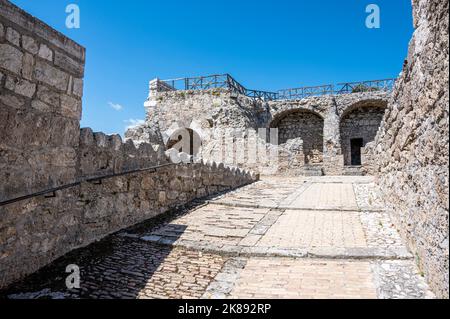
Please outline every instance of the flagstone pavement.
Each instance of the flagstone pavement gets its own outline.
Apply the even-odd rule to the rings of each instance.
[[[292,298],[296,299],[359,298],[369,299],[382,298],[434,298],[416,265],[413,255],[408,251],[386,212],[371,177],[350,177],[264,177],[258,182],[178,211],[165,221],[156,220],[122,231],[86,248],[71,253],[19,283],[2,295],[7,298],[121,298],[125,299],[170,298],[262,298],[273,299]],[[78,265],[81,270],[80,289],[69,290],[65,286],[65,269],[68,264]]]

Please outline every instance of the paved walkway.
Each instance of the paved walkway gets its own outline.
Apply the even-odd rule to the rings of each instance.
[[[6,294],[11,298],[39,298],[43,297],[62,298],[433,298],[413,259],[386,214],[371,177],[326,177],[280,178],[272,177],[216,198],[187,210],[165,223],[150,222],[116,234],[97,244],[70,254],[19,284]],[[69,292],[64,286],[66,264],[78,264],[81,269],[81,290]]]

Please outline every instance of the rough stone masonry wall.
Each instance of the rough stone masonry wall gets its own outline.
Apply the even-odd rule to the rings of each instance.
[[[326,175],[340,175],[344,173],[344,158],[341,146],[340,123],[342,117],[351,109],[385,108],[391,93],[383,91],[372,91],[341,95],[312,97],[299,100],[265,101],[257,100],[241,95],[233,98],[228,90],[222,89],[187,91],[174,91],[164,86],[162,81],[154,80],[150,84],[150,95],[146,102],[147,120],[145,124],[127,132],[126,137],[137,142],[148,142],[165,148],[169,138],[180,129],[189,128],[199,135],[202,143],[200,155],[205,159],[213,160],[226,157],[219,149],[223,142],[220,138],[220,130],[236,129],[249,136],[248,131],[263,128],[279,127],[280,120],[282,125],[280,134],[282,146],[277,147],[279,170],[274,170],[271,162],[266,161],[267,155],[258,163],[237,159],[227,163],[266,174],[288,173],[291,167],[293,174],[301,173],[305,163],[321,163]],[[308,137],[303,141],[296,130],[303,126],[299,124],[300,120],[295,115],[301,112],[318,125],[313,125],[315,138],[312,134],[299,134]],[[251,144],[255,139],[247,138],[248,144],[241,144],[238,136],[234,142],[234,149],[248,151],[261,145],[260,141]],[[266,153],[274,148],[270,145],[265,145]],[[304,146],[314,151],[304,153]],[[323,118],[320,124],[317,118]],[[310,127],[311,122],[304,123]]]
[[[305,157],[305,164],[315,164],[323,162],[323,140],[324,120],[319,116],[310,112],[293,112],[280,119],[277,124],[279,139],[279,144],[284,144],[290,140],[301,138],[303,145],[303,149],[302,151]]]
[[[162,148],[153,146],[146,143],[142,143],[136,146],[130,139],[124,144],[120,135],[109,135],[99,132],[94,133],[90,128],[83,128],[80,135],[79,156],[79,176],[82,177],[102,176],[140,169],[152,166],[167,164],[168,160],[165,156]]]
[[[76,169],[77,151],[79,136],[79,121],[81,117],[81,102],[83,83],[85,49],[5,0],[0,0],[0,173],[0,201],[74,181],[77,173]]]
[[[439,296],[448,298],[449,294],[449,165],[448,159],[449,153],[449,72],[448,1],[436,0],[413,0],[415,33],[410,44],[408,57],[385,116],[380,132],[376,140],[376,151],[379,180],[387,204],[403,236],[408,241],[433,289]]]
[[[385,108],[375,107],[361,107],[350,112],[343,117],[340,124],[342,152],[344,156],[344,165],[351,165],[351,139],[359,138],[363,138],[363,146],[365,147],[367,143],[374,142],[385,112]]]
[[[150,218],[198,198],[235,188],[257,180],[258,176],[245,171],[213,163],[171,164],[162,148],[141,142],[137,147],[130,141],[123,143],[120,136],[93,132],[89,129],[80,130],[81,104],[85,49],[5,0],[0,1],[0,202],[53,187],[75,183],[66,188],[44,195],[36,196],[0,206],[0,289],[35,271],[75,248],[85,246],[107,235]],[[104,178],[91,180],[100,176]]]
[[[33,273],[43,266],[72,250],[89,244],[107,235],[151,218],[187,203],[192,200],[238,187],[256,180],[256,176],[239,170],[227,168],[222,165],[197,163],[199,164],[183,164],[161,167],[154,170],[129,174],[103,179],[101,184],[85,182],[78,186],[56,192],[55,196],[48,198],[41,196],[0,207],[0,289],[28,274]]]

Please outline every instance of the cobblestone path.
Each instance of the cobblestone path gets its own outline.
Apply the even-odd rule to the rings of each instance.
[[[328,177],[280,178],[272,177],[175,213],[168,221],[154,220],[113,235],[98,243],[69,254],[18,284],[2,295],[8,298],[229,298],[433,298],[411,255],[406,248],[386,213],[370,177]],[[65,287],[66,267],[70,264],[77,264],[81,270],[81,290],[69,290]]]

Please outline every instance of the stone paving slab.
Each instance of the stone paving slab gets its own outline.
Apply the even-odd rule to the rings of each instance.
[[[375,299],[377,295],[369,262],[326,261],[306,260],[278,259],[269,258],[267,259],[250,259],[240,274],[239,278],[230,294],[230,298],[249,298],[280,299],[284,298],[301,299],[356,298]]]
[[[370,212],[312,211],[249,209],[208,205],[185,215],[144,235],[124,233],[126,237],[140,238],[144,241],[216,253],[225,255],[260,256],[279,256],[329,258],[333,256],[337,258],[394,258],[405,259],[413,257],[407,250],[387,213]]]
[[[405,246],[383,206],[372,177],[341,177],[268,178],[230,193],[219,196],[205,204],[173,212],[175,217],[158,219],[118,233],[98,243],[70,254],[7,291],[7,298],[49,298],[55,299],[72,298],[104,299],[203,298],[433,298],[410,253]],[[67,290],[64,285],[65,267],[69,264],[81,265],[82,290]]]
[[[291,208],[304,208],[321,210],[326,209],[343,209],[357,211],[359,208],[357,204],[355,195],[352,184],[342,184],[320,183],[313,183],[296,199],[288,206]]]
[[[281,299],[285,298],[300,299],[415,299],[435,298],[434,294],[430,292],[423,277],[418,273],[413,261],[351,261],[321,260],[282,258],[229,258],[222,270],[209,285],[202,298],[207,299],[236,299],[240,298],[259,299]]]
[[[296,247],[367,247],[364,231],[357,212],[341,212],[337,211],[333,212],[297,211],[288,210],[281,215],[278,220],[263,237],[258,244],[259,246]]]
[[[183,240],[187,241],[208,242],[206,243],[225,245],[238,245],[262,219],[266,217],[268,213],[268,209],[246,208],[230,208],[218,205],[208,205],[192,212],[182,217],[176,219],[167,224],[160,227],[145,236],[147,240],[151,241],[175,243]]]
[[[255,207],[256,205],[262,207],[276,207],[282,204],[284,200],[290,196],[308,182],[301,178],[284,178],[282,179],[274,177],[264,179],[235,191],[225,194],[214,199],[214,203],[219,204],[226,204],[232,206],[246,206]]]

